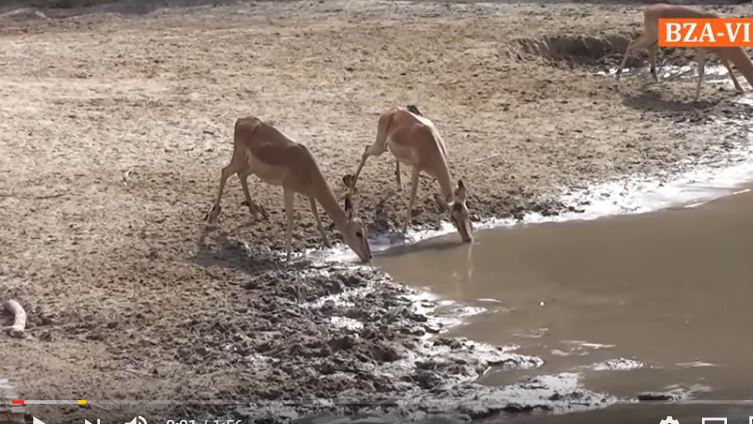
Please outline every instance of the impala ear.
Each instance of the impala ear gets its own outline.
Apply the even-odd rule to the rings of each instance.
[[[343,176],[342,180],[346,190],[347,190],[348,194],[351,195],[357,192],[356,188],[355,187],[355,177],[351,174],[347,174]]]
[[[467,194],[465,186],[461,178],[458,181],[458,187],[455,191],[455,197],[457,201],[461,202],[465,202],[466,200],[466,196]]]
[[[354,215],[354,211],[352,202],[351,197],[350,195],[346,195],[344,201],[344,208],[346,215],[348,219],[352,219]]]

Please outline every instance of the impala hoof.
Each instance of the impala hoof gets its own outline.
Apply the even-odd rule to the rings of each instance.
[[[247,206],[250,212],[256,220],[259,220],[261,215],[261,219],[268,220],[268,215],[266,211],[263,206],[256,202],[249,203],[248,201],[244,201],[240,203],[243,206]]]
[[[219,215],[221,211],[221,206],[215,204],[205,216],[204,219],[207,223],[211,224],[215,224]]]

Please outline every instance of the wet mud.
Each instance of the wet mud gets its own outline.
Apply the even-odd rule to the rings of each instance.
[[[698,409],[682,408],[693,402],[706,407],[705,416],[727,409],[739,416],[750,395],[750,349],[740,337],[752,325],[747,309],[752,268],[748,256],[753,244],[748,236],[753,225],[753,197],[749,185],[725,187],[721,181],[707,193],[718,192],[713,200],[702,204],[695,200],[650,213],[608,217],[594,220],[531,224],[478,232],[474,247],[461,248],[441,239],[428,240],[376,259],[379,268],[412,285],[483,309],[449,332],[493,345],[502,341],[519,344],[518,352],[542,358],[544,366],[522,371],[492,368],[479,382],[495,387],[519,379],[569,371],[585,387],[617,397],[622,404],[610,414],[578,414],[547,419],[543,422],[572,423],[591,422],[608,417],[610,422],[644,422],[656,411],[636,406],[625,415],[625,403],[680,403],[671,409],[689,420]],[[655,201],[646,192],[644,203]]]
[[[227,308],[213,306],[169,328],[144,328],[139,337],[108,344],[108,353],[128,357],[128,371],[140,377],[146,383],[173,376],[182,367],[200,368],[199,376],[227,375],[232,370],[243,370],[231,378],[235,389],[230,391],[207,384],[202,392],[180,394],[197,404],[139,409],[151,419],[170,419],[179,416],[206,419],[230,418],[269,423],[367,422],[378,423],[413,421],[454,423],[503,414],[540,411],[562,411],[606,406],[612,398],[584,389],[569,375],[530,378],[509,386],[491,387],[475,383],[492,367],[518,371],[542,366],[540,358],[518,354],[515,347],[479,344],[462,337],[443,337],[447,330],[457,323],[457,309],[437,313],[440,303],[418,291],[392,281],[389,276],[370,267],[326,264],[303,260],[281,267],[276,255],[241,242],[231,248],[238,257],[256,265],[253,275],[228,285],[225,290],[234,302]],[[124,324],[81,327],[60,322],[62,317],[33,318],[29,329],[35,340],[50,342],[78,334],[89,340],[101,340]],[[36,409],[37,413],[74,422],[90,415],[92,411],[69,411],[63,416],[59,410]],[[120,408],[98,410],[95,405],[96,416],[111,420],[124,419],[129,413]],[[123,316],[121,322],[149,318],[149,312]],[[218,406],[200,405],[201,401],[228,401]],[[217,247],[208,241],[208,251]]]

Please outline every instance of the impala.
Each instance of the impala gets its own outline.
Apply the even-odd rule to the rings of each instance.
[[[420,112],[416,106],[410,104],[406,107],[393,107],[383,112],[379,118],[375,143],[366,146],[355,174],[345,179],[350,186],[350,193],[354,192],[357,180],[366,161],[371,156],[379,156],[389,148],[396,160],[396,180],[398,189],[402,189],[400,174],[400,162],[412,166],[411,189],[408,208],[403,226],[403,232],[407,231],[417,191],[420,172],[425,172],[437,180],[442,197],[440,204],[445,210],[449,211],[450,219],[457,230],[463,242],[472,242],[472,226],[466,204],[466,188],[462,180],[458,180],[456,189],[453,189],[452,178],[448,167],[445,144],[434,124]]]
[[[293,140],[272,126],[255,117],[245,117],[237,120],[234,130],[234,145],[232,157],[229,164],[222,169],[218,193],[215,203],[207,215],[207,220],[211,223],[215,222],[221,211],[220,203],[227,179],[234,174],[238,174],[245,197],[245,203],[256,220],[261,215],[265,220],[268,216],[266,210],[251,198],[247,180],[252,173],[265,182],[274,185],[282,186],[287,223],[286,232],[286,240],[287,262],[291,257],[291,240],[294,221],[295,201],[295,193],[300,193],[309,199],[310,206],[325,246],[330,245],[317,211],[317,200],[332,219],[347,244],[364,263],[370,261],[372,256],[364,227],[354,210],[350,193],[346,195],[342,209],[324,177],[315,159],[306,146]]]
[[[643,33],[636,39],[628,45],[622,62],[616,74],[616,79],[619,85],[620,76],[630,54],[637,49],[647,49],[649,54],[650,69],[653,79],[658,82],[656,71],[656,54],[659,48],[658,44],[659,18],[720,18],[717,14],[689,6],[662,4],[654,4],[645,7],[643,12],[644,16],[644,24]],[[704,76],[705,65],[709,51],[719,57],[722,63],[726,68],[735,87],[741,93],[743,90],[734,74],[730,62],[740,71],[749,83],[753,86],[753,64],[743,49],[739,47],[705,47],[697,48],[696,57],[698,64],[698,79],[695,92],[695,101],[699,98],[701,83]]]

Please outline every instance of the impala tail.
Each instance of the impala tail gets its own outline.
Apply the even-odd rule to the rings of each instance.
[[[423,116],[422,114],[416,106],[412,104],[410,104],[406,106],[406,108],[407,110],[412,113],[419,116]]]

